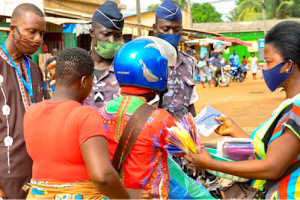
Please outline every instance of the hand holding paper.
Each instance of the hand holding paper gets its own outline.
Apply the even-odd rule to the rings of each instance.
[[[219,127],[223,122],[221,121],[216,120],[216,117],[225,117],[225,115],[224,115],[210,106],[208,105],[194,118],[195,124],[199,133],[207,137],[212,133],[213,133],[215,129]]]

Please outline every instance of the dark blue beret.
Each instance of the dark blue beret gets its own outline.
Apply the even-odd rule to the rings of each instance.
[[[178,21],[182,19],[182,14],[180,8],[176,5],[174,4],[172,0],[166,0],[157,8],[156,13],[156,17],[164,19],[170,21]]]
[[[119,11],[116,3],[112,1],[107,1],[99,7],[95,12],[92,19],[99,23],[100,24],[108,28],[114,29],[118,30],[123,28],[124,26],[124,18],[122,14]]]

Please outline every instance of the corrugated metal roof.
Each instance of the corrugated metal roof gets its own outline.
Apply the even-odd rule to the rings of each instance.
[[[198,30],[201,31],[213,32],[218,33],[222,33],[243,32],[249,32],[264,31],[264,25],[263,21],[243,21],[239,22],[226,22],[206,23],[195,23],[193,24],[193,28]],[[300,22],[300,18],[291,18],[293,19],[275,20],[266,20],[266,29],[269,30],[274,26],[280,22],[289,20],[294,21]]]

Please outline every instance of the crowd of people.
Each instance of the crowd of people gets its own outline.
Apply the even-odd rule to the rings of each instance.
[[[46,27],[45,16],[39,8],[30,3],[20,4],[13,12],[10,25],[10,34],[0,49],[0,104],[2,111],[0,118],[0,159],[2,163],[0,167],[0,197],[6,199],[115,199],[168,199],[171,185],[168,164],[168,153],[165,148],[169,128],[175,125],[175,121],[190,113],[196,115],[194,104],[198,98],[195,88],[194,77],[198,69],[203,83],[205,77],[210,81],[212,77],[209,70],[209,64],[216,66],[215,74],[224,63],[220,51],[213,51],[213,57],[209,60],[207,47],[202,46],[198,63],[195,58],[177,49],[182,33],[182,16],[180,8],[170,0],[166,0],[157,8],[155,22],[153,29],[155,36],[138,38],[125,44],[122,41],[122,30],[124,26],[124,19],[115,2],[106,0],[94,13],[90,33],[92,39],[91,52],[78,48],[68,48],[55,55],[49,63],[55,62],[55,93],[50,99],[44,87],[42,70],[26,55],[31,55],[41,47]],[[225,162],[213,160],[205,148],[195,154],[191,152],[184,156],[190,166],[199,169],[209,169],[252,179],[252,187],[262,186],[264,180],[280,178],[288,167],[299,159],[300,151],[300,98],[299,94],[300,52],[300,24],[296,22],[282,22],[272,28],[266,36],[265,57],[267,63],[263,69],[264,80],[271,91],[279,87],[285,88],[286,99],[274,112],[269,119],[254,131],[251,136],[255,144],[256,160],[233,162]],[[300,173],[299,169],[275,185],[267,193],[267,198],[295,199],[300,191],[298,178]],[[221,135],[229,135],[233,137],[250,137],[237,124],[227,117],[216,118],[224,123],[215,131]],[[255,80],[258,63],[257,58],[252,53],[248,63]],[[235,51],[228,61],[233,64],[240,61]],[[173,159],[181,166],[184,166],[185,159],[174,155]],[[242,62],[247,65],[247,60]]]
[[[205,88],[205,83],[207,82],[210,88],[212,82],[214,82],[215,75],[220,72],[220,67],[227,65],[230,66],[225,70],[230,73],[233,66],[238,67],[238,71],[240,71],[246,79],[248,69],[250,71],[255,81],[257,79],[256,75],[258,70],[260,69],[257,56],[256,58],[254,51],[250,53],[250,56],[247,60],[245,54],[240,62],[239,56],[237,55],[236,50],[233,50],[233,54],[229,58],[227,62],[223,55],[223,52],[216,49],[210,52],[207,50],[210,44],[205,45],[201,46],[199,56],[196,52],[192,55],[197,58],[197,76],[195,77],[195,81],[202,84],[203,88]],[[260,77],[263,78],[262,72]]]

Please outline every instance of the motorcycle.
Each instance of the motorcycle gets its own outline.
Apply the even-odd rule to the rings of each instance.
[[[219,84],[220,87],[225,87],[229,85],[230,81],[230,74],[226,72],[225,71],[224,65],[219,68],[215,66],[214,67],[214,84],[216,88]]]
[[[235,64],[231,66],[231,77],[232,81],[236,81],[237,83],[237,81],[244,82],[245,78],[244,72],[248,71],[247,70],[245,66],[240,66],[240,64],[239,63],[235,63]]]

